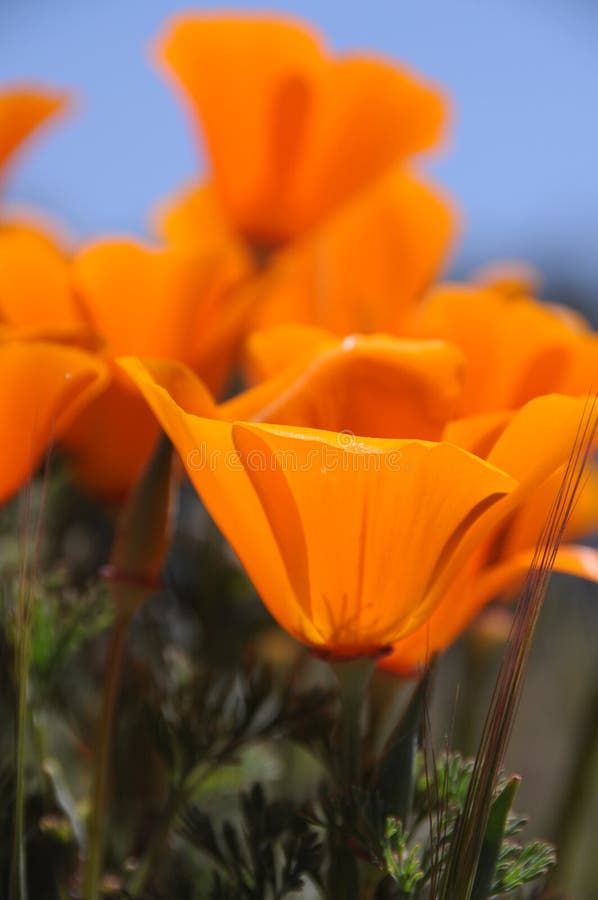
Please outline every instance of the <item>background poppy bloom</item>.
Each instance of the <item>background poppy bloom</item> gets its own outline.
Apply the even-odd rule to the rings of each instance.
[[[25,342],[6,340],[0,343],[0,428],[4,437],[0,451],[0,502],[5,501],[31,478],[49,444],[60,439],[81,408],[101,389],[107,378],[106,367],[99,359],[76,348],[34,341]]]
[[[210,187],[232,228],[256,246],[276,247],[310,228],[395,165],[437,142],[445,114],[440,94],[400,67],[375,58],[356,56],[333,57],[310,29],[289,21],[255,17],[184,16],[172,21],[160,40],[159,53],[170,75],[183,89],[207,149]]]
[[[5,169],[25,143],[51,118],[66,108],[66,96],[57,92],[52,92],[44,88],[29,86],[11,86],[0,89],[0,179],[3,179]]]
[[[142,364],[157,384],[165,388],[185,411],[228,421],[248,420],[309,427],[379,437],[395,437],[398,433],[419,439],[439,440],[458,403],[461,390],[463,361],[460,351],[452,345],[437,341],[411,341],[379,335],[371,335],[324,342],[317,350],[312,349],[295,364],[217,406],[203,382],[185,365],[169,360],[144,360]]]
[[[231,288],[247,273],[249,262],[243,253],[227,245],[187,251],[158,249],[129,241],[105,241],[81,250],[72,260],[42,235],[18,231],[0,235],[0,320],[11,335],[16,329],[21,337],[40,337],[95,350],[108,366],[111,378],[61,435],[61,446],[68,452],[73,473],[90,490],[106,499],[120,500],[140,474],[160,432],[154,418],[112,361],[117,354],[135,352],[152,357],[182,359],[200,373],[214,391],[221,391],[230,376],[247,317],[247,299],[231,293]]]
[[[462,285],[436,287],[414,310],[406,332],[418,337],[443,339],[454,343],[464,351],[466,362],[462,415],[480,414],[490,411],[516,409],[533,397],[554,392],[585,396],[594,387],[598,349],[598,339],[583,319],[559,307],[541,303],[529,297]]]
[[[342,336],[350,333],[399,332],[404,318],[437,276],[445,263],[454,238],[455,216],[451,205],[440,193],[401,169],[395,169],[338,211],[306,237],[282,251],[252,287],[260,293],[255,305],[255,327],[263,327],[280,322],[303,322],[327,328]]]
[[[522,295],[509,295],[502,291],[465,285],[441,285],[428,292],[402,321],[401,334],[414,338],[452,343],[463,352],[464,372],[463,391],[457,414],[461,416],[481,415],[516,409],[534,397],[554,392],[579,396],[586,395],[594,385],[598,350],[598,339],[583,318],[559,307],[546,304]],[[299,359],[305,359],[325,345],[338,340],[330,330],[289,324],[253,333],[246,342],[247,371],[256,379],[268,377]],[[383,317],[379,325],[384,328],[387,310],[382,310]]]

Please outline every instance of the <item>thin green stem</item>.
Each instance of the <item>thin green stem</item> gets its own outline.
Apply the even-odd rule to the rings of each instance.
[[[92,802],[88,833],[88,842],[84,894],[85,900],[97,900],[100,896],[100,882],[103,862],[106,826],[107,795],[115,713],[120,688],[127,636],[131,615],[121,613],[117,619],[111,635],[107,663],[97,743],[94,755],[92,779]]]
[[[376,663],[376,657],[364,657],[351,660],[328,660],[339,683],[339,710],[333,733],[334,771],[338,790],[344,801],[342,819],[332,827],[328,836],[331,861],[328,876],[328,893],[331,900],[357,900],[360,894],[360,876],[358,860],[347,839],[353,823],[354,810],[352,793],[362,782],[363,717],[364,703],[369,681]]]
[[[160,825],[154,833],[150,841],[149,848],[142,862],[127,885],[128,894],[133,898],[141,896],[147,886],[148,881],[155,871],[159,863],[160,857],[174,824],[177,820],[182,806],[189,797],[185,782],[181,787],[174,789],[168,802]]]
[[[127,635],[130,621],[138,608],[155,588],[167,548],[170,516],[170,481],[172,458],[172,445],[163,435],[158,441],[154,452],[119,516],[111,556],[111,564],[108,569],[112,583],[113,598],[117,616],[111,637],[107,661],[97,745],[95,749],[92,778],[92,792],[84,889],[85,900],[98,900],[104,856],[108,786],[115,713],[120,687]]]
[[[29,670],[31,645],[31,599],[28,587],[24,587],[19,593],[17,617],[16,666],[16,676],[18,688],[17,697],[17,712],[15,754],[15,815],[13,835],[13,851],[10,893],[11,900],[26,900],[27,896],[25,843],[25,787],[26,765],[26,738],[28,715]]]
[[[364,700],[369,682],[377,660],[373,656],[347,661],[329,661],[340,686],[339,696],[340,706],[337,721],[335,727],[334,740],[337,757],[337,774],[340,787],[345,790],[360,783],[361,773],[362,728]]]

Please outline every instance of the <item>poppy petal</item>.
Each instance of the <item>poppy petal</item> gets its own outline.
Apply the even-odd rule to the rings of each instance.
[[[160,42],[160,57],[185,92],[206,143],[214,188],[234,227],[256,245],[275,246],[309,228],[405,157],[436,142],[445,114],[440,95],[397,66],[366,58],[329,59],[317,36],[290,21],[253,17],[186,16],[174,20]],[[239,166],[238,149],[243,146],[243,164]]]
[[[81,252],[75,260],[73,274],[74,286],[87,319],[94,329],[107,339],[114,355],[131,354],[155,358],[173,358],[187,363],[199,372],[212,388],[220,389],[228,376],[235,349],[241,341],[248,311],[245,302],[237,297],[231,290],[247,272],[247,259],[228,246],[191,253],[156,249],[129,241],[100,242]]]
[[[514,488],[512,479],[474,457],[449,445],[356,438],[322,431],[236,423],[233,429],[233,439],[266,513],[299,603],[324,638],[329,652],[345,655],[379,649],[416,628],[430,610],[430,586],[441,574],[449,544],[475,519],[476,511]]]
[[[265,381],[303,360],[309,361],[321,350],[333,347],[338,343],[336,336],[329,330],[315,326],[288,321],[289,322],[254,332],[248,338],[245,347],[244,369],[251,383]]]
[[[33,474],[49,444],[61,437],[64,431],[106,381],[107,375],[104,365],[95,357],[74,348],[51,343],[21,342],[11,341],[0,345],[0,419],[4,436],[0,458],[0,499],[4,500],[21,487]]]
[[[2,229],[0,233],[0,321],[16,327],[29,328],[45,328],[81,327],[84,323],[70,289],[68,261],[59,248],[47,235],[24,229]]]
[[[316,640],[319,636],[303,614],[292,593],[284,567],[266,517],[242,465],[232,439],[232,424],[186,413],[152,377],[148,370],[139,360],[128,358],[119,360],[119,364],[138,387],[164,430],[173,442],[192,482],[208,510],[237,553],[255,587],[272,613],[288,632],[303,641],[308,633]]]
[[[511,298],[496,291],[460,286],[435,289],[414,312],[408,332],[418,337],[442,339],[456,343],[464,352],[467,362],[467,375],[464,389],[462,415],[468,415],[496,410],[516,409],[535,396],[564,390],[563,385],[580,341],[578,333],[562,317],[547,306],[525,297]]]
[[[264,328],[287,321],[311,324],[329,329],[341,336],[352,333],[397,332],[403,328],[403,319],[437,274],[446,259],[455,227],[455,216],[450,203],[437,192],[401,168],[397,168],[346,204],[303,240],[282,251],[256,283],[256,328]]]
[[[460,395],[462,380],[462,355],[456,347],[438,342],[406,341],[381,335],[351,337],[341,341],[322,334],[320,345],[316,336],[313,351],[304,350],[297,363],[279,374],[222,405],[220,414],[227,419],[249,419],[381,437],[407,437],[438,440],[448,418],[453,414]],[[287,341],[287,331],[280,333],[285,346]]]
[[[4,168],[18,149],[28,139],[50,118],[65,109],[67,101],[66,95],[39,88],[27,87],[15,87],[0,90],[0,169]]]

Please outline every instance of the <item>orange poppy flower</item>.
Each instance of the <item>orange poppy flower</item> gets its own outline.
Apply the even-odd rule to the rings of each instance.
[[[102,358],[111,366],[112,378],[62,435],[61,446],[69,452],[73,473],[89,489],[107,499],[121,499],[140,473],[159,434],[155,419],[120,371],[109,362],[118,354],[134,352],[150,356],[184,360],[203,376],[214,391],[221,390],[230,374],[247,317],[247,299],[230,293],[232,286],[245,276],[249,266],[247,256],[227,246],[201,251],[158,250],[129,242],[103,242],[82,251],[71,261],[55,247],[26,233],[17,231],[0,236],[0,323],[18,329],[21,336],[42,336],[87,347],[94,342]]]
[[[229,420],[247,419],[368,435],[372,437],[394,437],[402,435],[428,440],[439,440],[447,423],[456,412],[462,388],[463,357],[453,345],[436,341],[409,341],[382,335],[369,335],[335,340],[301,359],[297,365],[228,401],[220,407],[219,414]]]
[[[332,57],[319,37],[293,21],[253,16],[188,15],[173,20],[160,40],[159,55],[170,77],[182,88],[208,152],[210,186],[233,229],[256,247],[274,248],[307,231],[398,163],[437,142],[444,119],[444,103],[439,93],[405,70],[378,58],[357,56]]]
[[[165,388],[185,411],[230,421],[248,420],[345,432],[345,441],[351,442],[353,434],[366,434],[371,437],[395,437],[398,433],[425,440],[439,440],[458,403],[462,379],[462,357],[456,347],[440,342],[412,341],[383,336],[363,336],[342,341],[336,340],[306,360],[216,406],[206,386],[183,364],[167,360],[146,360],[143,364],[157,384]]]
[[[583,324],[581,319],[557,307],[546,305],[521,295],[510,296],[502,292],[458,285],[439,287],[430,293],[414,311],[407,332],[416,337],[441,339],[452,342],[462,349],[467,362],[461,415],[481,414],[492,411],[516,409],[533,397],[553,392],[581,395],[590,392],[595,385],[596,363],[598,359],[598,337]]]
[[[403,671],[422,664],[429,653],[447,647],[498,590],[515,589],[528,569],[543,522],[559,482],[560,473],[573,443],[584,400],[554,395],[535,399],[516,413],[466,419],[441,425],[437,418],[434,438],[485,456],[487,461],[514,476],[518,487],[485,516],[485,527],[467,538],[462,566],[454,570],[437,607],[426,625],[404,640],[384,664]],[[361,338],[359,353],[353,358],[342,345],[319,354],[302,376],[286,372],[216,408],[199,381],[187,371],[168,362],[143,366],[139,361],[124,361],[125,369],[142,390],[181,453],[190,474],[203,497],[201,482],[206,466],[214,464],[218,454],[224,454],[233,468],[237,465],[230,446],[210,457],[209,437],[193,447],[191,435],[195,416],[234,418],[238,416],[304,427],[326,423],[358,433],[362,424],[370,435],[398,434],[402,423],[413,437],[426,437],[424,413],[419,421],[404,415],[409,406],[401,392],[405,361],[401,359],[401,340]],[[567,544],[559,552],[557,570],[598,580],[598,554],[590,549]],[[585,533],[597,524],[597,488],[587,494],[574,515],[566,536],[567,540]],[[440,354],[443,345],[419,345],[419,367],[430,363],[430,351]],[[345,431],[335,437],[339,446],[351,448],[363,440]],[[397,354],[393,371],[378,342],[385,340],[387,355],[393,346]],[[368,375],[352,367],[355,358],[367,359]],[[324,391],[336,367],[338,383],[335,389]],[[352,390],[363,376],[361,396]],[[344,397],[359,397],[359,402],[345,405]],[[443,382],[438,365],[436,373],[439,384]],[[449,356],[442,362],[448,374]],[[389,422],[388,409],[395,413]]]
[[[438,332],[459,341],[464,355],[465,396],[454,397],[453,412],[468,405],[489,410],[449,422],[434,437],[463,447],[483,458],[491,458],[494,446],[513,417],[513,407],[518,401],[554,388],[573,395],[583,396],[592,382],[597,348],[596,337],[579,319],[523,298],[509,301],[488,293],[489,307],[506,318],[492,333],[491,317],[480,340],[486,342],[478,346],[474,334],[468,330],[468,303],[486,297],[486,293],[457,291],[437,291],[431,299],[446,300],[448,309],[452,309],[453,298],[460,315],[453,320],[455,329],[429,328],[431,335]],[[478,600],[471,600],[471,609],[478,610],[484,598],[491,599],[488,593],[490,582],[482,572],[489,559],[506,578],[510,571],[515,588],[529,567],[535,546],[559,484],[561,473],[555,462],[553,474],[529,496],[511,517],[508,527],[471,569],[469,584],[458,588],[463,593],[477,594]],[[287,371],[294,352],[302,364],[336,342],[330,333],[317,329],[288,325],[251,335],[247,350],[251,370],[271,382],[275,372]],[[592,533],[598,526],[598,478],[591,468],[589,483],[571,518],[566,540],[574,540]],[[567,547],[561,551],[557,563],[561,570],[594,578],[592,550]],[[516,325],[529,327],[531,335],[528,349],[524,347]],[[476,314],[485,322],[484,311],[475,305],[472,317]],[[325,420],[316,422],[301,419],[301,424],[327,425]],[[385,408],[392,409],[394,404],[387,401],[382,407],[381,417]],[[375,400],[365,406],[375,410]],[[573,446],[573,433],[567,446]],[[467,339],[460,338],[462,328]],[[423,435],[409,431],[414,437]],[[508,368],[513,364],[514,374]]]
[[[588,394],[595,386],[595,375],[598,358],[598,338],[581,317],[560,307],[543,304],[531,298],[473,286],[451,285],[434,288],[403,321],[402,333],[412,338],[450,342],[463,352],[465,369],[462,399],[457,415],[482,417],[495,414],[500,424],[502,411],[517,409],[533,397],[554,392],[580,396]],[[289,324],[253,333],[248,339],[245,354],[247,371],[254,380],[269,377],[337,340],[332,332],[319,328]],[[479,417],[478,422],[484,431],[487,423]]]
[[[0,178],[16,153],[49,119],[66,108],[66,95],[38,88],[13,86],[0,89]]]
[[[534,267],[526,262],[514,260],[514,261],[503,260],[482,266],[474,271],[471,276],[472,282],[499,292],[508,297],[526,297],[537,296],[541,281],[541,275]]]
[[[0,231],[0,323],[30,333],[37,331],[78,332],[85,326],[77,300],[71,288],[68,264],[64,253],[46,233],[18,228],[11,228]]]
[[[107,377],[106,368],[99,359],[76,348],[34,341],[23,342],[7,340],[0,343],[0,425],[3,437],[0,453],[0,503],[4,501],[25,484],[34,473],[48,445],[59,439],[78,412],[102,386]]]
[[[247,272],[247,259],[228,248],[202,254],[150,249],[130,242],[104,242],[89,248],[78,255],[73,266],[73,285],[86,321],[106,339],[109,357],[132,352],[158,358],[173,358],[186,362],[204,378],[213,391],[220,392],[230,376],[248,312],[245,300],[239,295],[231,295],[231,289]],[[158,426],[145,405],[118,369],[113,369],[113,379],[109,387],[78,418],[64,438],[64,445],[72,454],[75,475],[93,491],[104,496],[121,496],[138,477],[157,439]]]
[[[272,256],[245,288],[253,295],[252,327],[261,329],[285,322],[304,323],[328,329],[338,334],[401,331],[404,319],[437,275],[446,259],[455,228],[455,215],[449,203],[419,180],[402,170],[395,169],[338,211],[304,237],[288,245]],[[205,189],[170,209],[162,219],[161,229],[166,239],[177,245],[192,246],[202,234],[227,234],[226,223],[218,220],[218,212]]]
[[[263,273],[249,287],[256,293],[254,327],[261,328],[284,322],[299,322],[326,328],[342,336],[352,333],[400,333],[405,318],[436,277],[445,261],[455,228],[454,215],[448,203],[420,181],[399,170],[394,170],[304,238],[277,254]]]
[[[503,595],[512,596],[521,586],[532,562],[536,545],[559,487],[564,465],[573,445],[585,401],[581,399],[553,395],[535,398],[517,412],[508,415],[506,424],[497,437],[495,423],[488,421],[488,437],[481,442],[479,421],[465,420],[459,427],[460,440],[467,446],[468,421],[472,426],[470,436],[473,446],[486,445],[485,455],[488,462],[509,472],[520,482],[504,504],[509,512],[470,557],[425,625],[396,646],[394,652],[383,661],[383,667],[402,672],[413,670],[424,664],[431,654],[447,647],[460,635],[488,602]],[[572,516],[556,559],[555,570],[598,582],[598,550],[568,543],[598,526],[598,484],[593,473]],[[457,429],[448,427],[447,438],[456,437]]]
[[[461,548],[472,542],[476,530],[484,534],[486,516],[518,485],[509,475],[455,446],[421,441],[359,438],[346,442],[346,435],[313,429],[217,421],[185,412],[137,360],[121,360],[121,364],[138,386],[177,449],[202,499],[238,554],[261,597],[280,624],[296,638],[331,656],[342,657],[380,652],[427,619],[447,579],[462,561]]]

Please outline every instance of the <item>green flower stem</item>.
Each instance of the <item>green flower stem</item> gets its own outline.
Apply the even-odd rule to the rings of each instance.
[[[158,866],[171,832],[180,815],[181,809],[189,799],[189,792],[185,781],[182,786],[173,790],[163,815],[161,823],[151,837],[147,853],[127,884],[127,893],[133,898],[142,896],[147,886],[148,881],[152,877]]]
[[[111,635],[102,702],[102,708],[98,734],[98,742],[95,749],[92,781],[91,810],[88,835],[88,851],[85,878],[85,888],[84,895],[87,900],[98,900],[100,893],[100,882],[103,860],[106,827],[107,795],[113,729],[116,705],[120,687],[127,635],[131,616],[127,614],[121,614],[117,619]]]
[[[25,851],[25,795],[26,739],[28,712],[29,672],[31,645],[31,607],[32,601],[29,586],[20,587],[17,607],[16,648],[16,681],[18,686],[15,755],[15,813],[13,833],[13,852],[11,873],[10,894],[11,900],[26,900],[27,894]]]
[[[370,679],[377,661],[376,657],[363,657],[351,660],[328,660],[339,684],[339,708],[333,734],[333,754],[334,774],[340,796],[345,801],[343,817],[352,814],[352,791],[362,783],[362,754],[364,701]],[[330,865],[328,877],[328,895],[331,900],[358,900],[360,893],[360,877],[358,860],[354,851],[346,839],[348,821],[334,823],[328,838],[330,850]]]
[[[404,697],[412,685],[412,680],[405,679],[397,673],[378,668],[374,672],[370,683],[369,694],[369,717],[370,725],[366,748],[367,762],[371,765],[375,762],[390,736],[393,726],[397,721],[401,708],[405,706]]]
[[[154,453],[119,517],[108,573],[111,581],[116,618],[109,646],[97,743],[93,763],[91,805],[84,887],[84,900],[99,900],[104,854],[109,774],[115,713],[120,687],[129,624],[139,607],[155,588],[167,548],[170,514],[170,482],[172,458],[172,446],[165,437],[161,437]]]
[[[338,681],[340,690],[339,694],[340,706],[334,736],[338,784],[344,791],[360,783],[361,775],[362,724],[366,691],[377,661],[377,657],[365,657],[348,661],[340,660],[330,660],[329,663]]]

